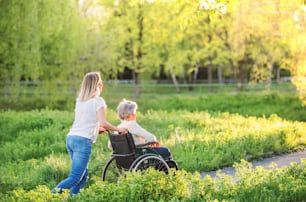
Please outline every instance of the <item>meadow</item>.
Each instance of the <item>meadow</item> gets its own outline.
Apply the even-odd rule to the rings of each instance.
[[[281,169],[272,169],[265,170],[261,168],[252,169],[248,161],[288,152],[305,149],[306,145],[306,111],[295,94],[244,94],[220,94],[201,96],[192,96],[176,95],[159,97],[152,95],[138,100],[139,108],[138,120],[143,126],[157,136],[161,144],[170,148],[174,159],[178,162],[180,170],[172,174],[166,175],[150,170],[144,173],[131,173],[116,183],[101,182],[101,172],[111,153],[106,146],[108,139],[107,135],[101,135],[93,147],[92,157],[89,166],[90,178],[86,188],[78,195],[68,199],[67,193],[60,195],[51,195],[50,190],[69,173],[70,163],[65,147],[65,138],[73,119],[73,110],[42,109],[25,111],[3,110],[0,115],[1,166],[0,187],[0,201],[303,201],[306,197],[306,160]],[[234,164],[237,170],[235,178],[222,174],[213,179],[209,177],[202,178],[199,172],[215,170]],[[116,104],[119,100],[110,100],[107,116],[109,121],[115,124],[119,123],[114,110]]]

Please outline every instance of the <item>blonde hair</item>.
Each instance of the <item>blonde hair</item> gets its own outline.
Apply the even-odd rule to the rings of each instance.
[[[81,86],[80,91],[78,95],[78,100],[81,101],[85,101],[95,96],[97,91],[99,91],[98,84],[100,82],[102,82],[99,72],[88,72],[84,77]]]
[[[129,100],[123,99],[119,104],[117,107],[117,113],[118,117],[122,120],[126,119],[130,114],[136,113],[137,107],[138,109],[137,103]]]

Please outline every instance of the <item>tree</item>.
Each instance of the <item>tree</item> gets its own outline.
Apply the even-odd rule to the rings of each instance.
[[[79,6],[81,17],[84,21],[84,28],[86,32],[84,49],[81,54],[77,63],[78,68],[84,71],[100,71],[102,74],[102,78],[117,78],[117,73],[123,70],[116,64],[118,52],[118,47],[120,43],[120,38],[116,37],[121,28],[122,27],[116,26],[115,27],[112,23],[108,23],[109,20],[113,20],[112,15],[112,9],[98,1],[90,0],[80,1]]]
[[[65,80],[70,78],[74,79],[73,75],[78,77],[84,75],[84,70],[78,69],[77,68],[77,63],[84,50],[86,50],[86,32],[87,30],[83,19],[80,14],[78,4],[73,0],[56,2],[52,0],[41,0],[38,8],[39,26],[40,48],[41,60],[40,75],[40,79],[45,80],[51,80],[49,81],[60,79]],[[79,70],[79,72],[75,71]]]
[[[155,18],[152,16],[153,25],[150,33],[152,38],[155,38],[159,40],[152,40],[156,56],[159,55],[160,60],[156,60],[162,63],[156,66],[162,67],[167,74],[171,76],[173,82],[176,87],[176,91],[179,92],[177,77],[183,77],[185,82],[195,82],[197,78],[197,73],[201,64],[205,63],[206,59],[210,59],[210,62],[208,66],[217,60],[208,50],[209,48],[214,49],[218,48],[220,46],[212,43],[214,28],[213,25],[209,25],[210,18],[208,17],[219,11],[217,9],[224,9],[225,5],[220,3],[211,1],[206,5],[204,1],[200,2],[182,1],[178,2],[162,2],[159,4],[155,3],[156,5],[154,13]],[[207,38],[209,41],[205,41]]]
[[[291,57],[290,59],[284,59],[284,63],[291,72],[293,76],[293,82],[296,86],[299,92],[299,96],[303,104],[306,105],[306,44],[306,25],[305,21],[306,15],[306,8],[304,4],[300,1],[294,1],[294,4],[290,7],[288,9],[291,14],[290,17],[291,20],[288,20],[284,32],[286,34],[285,41],[289,44]]]
[[[40,54],[40,39],[38,34],[39,30],[38,21],[39,21],[38,14],[38,9],[39,3],[35,1],[28,2],[13,0],[4,0],[0,2],[0,30],[1,35],[0,48],[0,77],[1,81],[11,81],[15,82],[24,79],[35,79],[39,77],[39,68],[41,55]]]
[[[13,81],[17,86],[20,80],[28,80],[33,81],[37,80],[52,81],[61,78],[65,79],[74,71],[73,67],[79,56],[81,50],[83,50],[84,40],[84,34],[82,27],[83,25],[79,15],[78,4],[73,0],[57,2],[52,0],[35,0],[28,1],[4,0],[0,2],[0,28],[1,32],[0,53],[0,63],[1,81]]]
[[[190,72],[190,47],[184,37],[189,25],[189,21],[196,17],[198,11],[201,6],[200,2],[182,1],[177,2],[169,1],[147,1],[141,0],[125,1],[115,1],[115,5],[107,1],[100,1],[107,5],[113,10],[113,15],[109,17],[108,29],[112,24],[113,28],[110,30],[117,30],[113,37],[121,43],[115,43],[118,51],[118,60],[117,64],[122,67],[128,68],[133,71],[133,78],[135,85],[135,99],[139,96],[140,75],[144,72],[151,73],[158,73],[162,67],[171,77],[174,83],[177,84],[176,76],[182,76],[185,78],[186,73]]]
[[[221,67],[223,66],[224,72],[229,72],[225,70],[225,67],[229,58],[228,54],[229,54],[226,48],[225,40],[227,29],[226,24],[228,16],[224,13],[214,12],[216,13],[206,12],[208,13],[203,13],[196,18],[188,30],[188,34],[185,36],[185,40],[189,42],[192,49],[190,54],[193,60],[191,60],[195,67],[195,74],[201,66],[207,69],[208,83],[212,83],[213,75],[212,76],[213,70],[218,69],[219,73],[219,81],[222,82],[222,71]],[[195,78],[197,76],[194,74]]]
[[[145,43],[148,42],[143,38],[145,38],[148,30],[147,29],[146,19],[148,10],[149,3],[145,1],[135,0],[128,1],[122,0],[121,1],[117,0],[112,4],[107,1],[101,1],[104,6],[108,6],[112,13],[106,26],[110,29],[106,31],[113,33],[112,39],[114,39],[118,41],[112,45],[116,46],[115,50],[117,51],[116,58],[117,62],[116,63],[119,69],[124,70],[124,68],[131,69],[133,73],[134,89],[134,95],[135,99],[139,96],[140,90],[140,76],[142,72],[146,69],[143,65],[143,57],[146,52],[147,47]]]

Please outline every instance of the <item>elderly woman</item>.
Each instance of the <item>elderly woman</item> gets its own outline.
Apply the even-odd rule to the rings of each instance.
[[[121,121],[121,124],[117,126],[120,128],[125,128],[132,134],[134,141],[136,145],[141,144],[143,144],[149,142],[156,142],[155,146],[152,147],[155,151],[161,155],[164,159],[169,159],[171,158],[171,154],[168,148],[162,147],[159,146],[156,136],[146,130],[139,125],[136,120],[137,103],[129,100],[123,99],[119,104],[117,108],[117,114]]]

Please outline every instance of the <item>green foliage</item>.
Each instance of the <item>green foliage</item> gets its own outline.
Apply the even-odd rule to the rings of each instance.
[[[20,160],[13,162],[2,164],[0,170],[4,175],[1,175],[1,193],[4,193],[10,190],[22,189],[27,190],[33,189],[35,187],[39,184],[44,185],[55,186],[58,182],[66,177],[70,169],[69,158],[61,156],[56,157],[51,154],[50,157],[46,157],[45,159],[32,159],[25,161]]]
[[[303,122],[297,123],[282,120],[278,117],[274,115],[269,118],[262,118],[250,117],[246,118],[237,114],[232,115],[228,113],[222,113],[210,114],[206,112],[190,112],[176,111],[168,114],[168,117],[174,117],[178,112],[180,115],[180,120],[173,120],[172,124],[168,125],[168,130],[171,136],[167,136],[165,132],[160,133],[164,144],[170,146],[175,158],[180,161],[180,166],[184,169],[186,165],[189,171],[204,170],[211,170],[230,165],[234,162],[244,159],[249,160],[280,153],[287,151],[299,149],[305,147],[305,135],[303,131],[305,126]],[[159,115],[153,113],[149,115],[154,117]],[[175,156],[179,153],[185,153],[181,156]],[[159,126],[163,124],[159,123]]]
[[[1,113],[0,125],[1,133],[1,139],[2,146],[0,151],[3,156],[0,162],[3,163],[7,161],[12,161],[20,159],[24,160],[43,157],[53,152],[61,152],[65,151],[65,147],[60,140],[63,140],[69,126],[72,122],[72,115],[68,113],[56,111],[34,111],[21,113],[20,116],[16,116],[16,112],[9,111],[5,113]]]
[[[285,169],[272,170],[268,171],[259,166],[255,169],[251,169],[251,165],[244,161],[240,164],[236,164],[238,183],[236,197],[240,199],[245,199],[241,201],[252,201],[256,200],[263,201],[271,200],[272,197],[276,197],[273,201],[292,201],[301,201],[305,200],[306,193],[305,174],[306,169],[303,163],[305,163],[305,158],[301,164],[294,163],[292,166]],[[292,183],[287,183],[292,180]]]
[[[155,110],[164,110],[168,111],[184,109],[191,111],[198,111],[223,112],[238,113],[245,116],[256,116],[260,117],[264,116],[268,117],[274,113],[285,119],[302,121],[306,121],[306,112],[305,108],[299,100],[297,95],[289,92],[295,91],[292,84],[274,85],[269,87],[265,85],[244,85],[244,92],[238,93],[235,85],[196,85],[193,91],[188,91],[186,86],[184,92],[182,87],[181,93],[173,93],[174,85],[152,84],[143,84],[141,97],[137,99],[142,112],[152,109]],[[43,87],[24,86],[14,95],[7,95],[5,87],[0,92],[5,95],[0,101],[0,109],[7,110],[11,109],[24,111],[36,109],[55,109],[73,111],[79,82],[73,83],[60,83],[52,84],[47,92]],[[105,82],[105,88],[102,96],[107,101],[108,107],[114,110],[122,98],[133,99],[133,84],[121,84],[109,82]]]
[[[67,71],[71,72],[71,65],[75,63],[84,47],[84,36],[85,31],[83,28],[82,18],[80,18],[76,1],[68,0],[70,1],[55,2],[51,0],[38,0],[25,2],[12,0],[4,0],[0,2],[0,22],[1,32],[0,53],[0,81],[12,81],[16,84],[21,80],[55,80],[61,77],[67,78]]]
[[[36,78],[38,77],[37,73],[39,69],[39,64],[40,58],[38,41],[39,43],[38,34],[37,36],[38,28],[37,1],[23,2],[13,0],[11,1],[4,0],[0,2],[0,23],[1,31],[0,54],[0,77],[1,81],[18,81],[22,77],[30,77]]]
[[[280,70],[288,69],[295,78],[293,82],[298,88],[301,100],[304,100],[305,51],[301,45],[305,40],[305,24],[303,20],[303,6],[301,0],[271,0],[271,2],[243,0],[229,1],[224,0],[208,1],[149,1],[131,0],[127,1],[119,0],[115,2],[107,0],[83,1],[68,0],[59,2],[52,0],[28,0],[27,2],[15,0],[0,0],[0,28],[1,32],[0,51],[0,82],[5,88],[5,95],[18,91],[20,81],[27,81],[44,82],[43,92],[54,90],[54,82],[60,80],[79,81],[85,72],[96,70],[103,72],[104,79],[122,77],[126,78],[127,68],[135,74],[127,73],[135,80],[135,98],[138,94],[140,79],[157,78],[165,77],[170,78],[177,87],[171,91],[181,91],[177,85],[180,79],[185,83],[198,83],[197,79],[207,79],[210,84],[216,78],[220,84],[225,79],[230,79],[237,83],[256,82],[263,82],[271,84],[272,79],[280,81]],[[66,100],[56,99],[57,106]],[[6,101],[18,104],[17,99]],[[287,14],[292,14],[292,18],[288,18]]]
[[[170,95],[166,97],[160,96],[154,96],[143,98],[138,101],[141,110],[162,110],[166,111],[185,110],[196,112],[200,111],[237,113],[246,117],[250,116],[263,117],[268,117],[274,114],[282,118],[290,120],[306,121],[305,106],[302,106],[302,104],[296,95],[275,93],[269,94],[250,94],[242,93],[240,94],[235,94],[231,95],[227,94],[213,94],[196,96],[174,95]]]
[[[293,165],[289,168],[285,169],[268,170],[260,168],[252,169],[246,161],[306,148],[305,136],[306,126],[304,121],[298,121],[300,114],[296,111],[303,111],[296,98],[288,95],[259,95],[255,96],[238,94],[231,96],[222,95],[195,97],[176,97],[138,100],[139,108],[138,120],[141,125],[156,135],[162,145],[169,147],[175,160],[179,163],[180,170],[173,175],[165,175],[151,170],[144,174],[130,173],[117,183],[106,183],[101,181],[101,172],[111,153],[106,146],[108,139],[105,135],[100,137],[93,147],[92,155],[89,167],[90,178],[85,189],[78,195],[68,199],[68,194],[60,195],[51,195],[49,190],[68,175],[70,167],[70,160],[65,148],[65,138],[73,119],[73,113],[66,111],[45,110],[21,111],[3,111],[0,115],[0,139],[1,143],[0,178],[0,201],[141,201],[259,201],[300,201],[306,196],[305,177],[305,162]],[[202,179],[197,172],[213,170],[235,164],[237,172],[234,178],[219,174],[219,178],[206,177]],[[112,124],[120,123],[113,109],[118,102],[114,100],[108,109],[107,118]],[[286,117],[291,117],[292,121],[273,113],[277,112]],[[278,105],[285,105],[288,110],[281,113],[284,108]],[[291,114],[289,109],[296,109]]]
[[[0,194],[2,201],[81,201],[93,201],[102,202],[106,201],[110,202],[115,201],[188,201],[268,201],[302,201],[305,199],[306,189],[305,181],[306,179],[305,160],[300,163],[294,164],[286,168],[275,170],[265,170],[261,168],[252,169],[248,163],[242,162],[236,165],[239,175],[232,177],[223,174],[214,179],[207,177],[203,178],[197,173],[189,173],[185,171],[180,171],[167,175],[155,171],[150,169],[142,173],[128,173],[127,177],[120,180],[116,183],[108,183],[98,180],[90,186],[71,198],[68,198],[67,192],[61,195],[56,194],[54,195],[50,194],[50,189],[44,185],[40,185],[31,190],[27,191],[20,189],[4,194]]]

